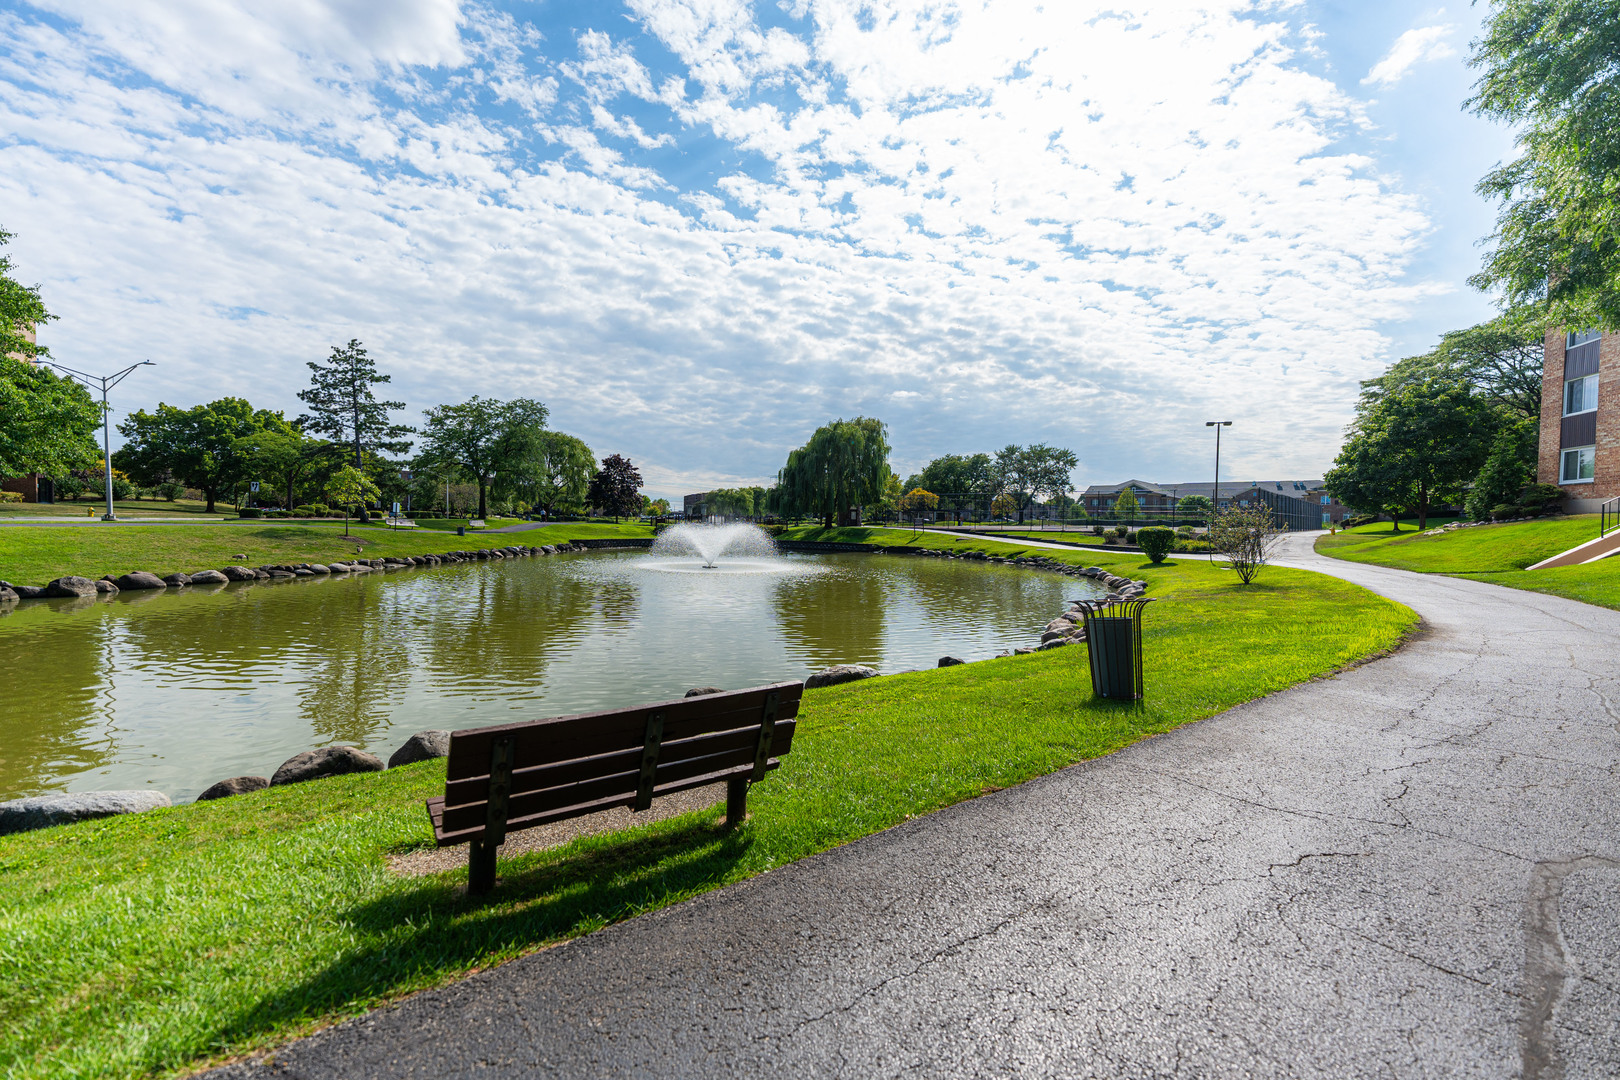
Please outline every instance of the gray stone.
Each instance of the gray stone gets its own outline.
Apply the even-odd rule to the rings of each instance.
[[[162,589],[166,587],[164,581],[154,574],[142,571],[137,571],[120,576],[113,582],[120,591],[147,590]]]
[[[188,586],[193,582],[190,576],[183,573],[173,573],[166,576],[162,579],[165,585],[181,587]]]
[[[19,601],[19,596],[12,588],[5,586],[0,586],[0,603],[9,603]]]
[[[341,562],[335,562],[327,565],[327,569],[332,573],[348,573],[350,569],[349,565]]]
[[[197,796],[197,801],[208,801],[260,790],[270,786],[270,780],[261,776],[247,775],[232,778],[215,783]]]
[[[836,665],[811,674],[804,683],[806,689],[836,685],[877,676],[879,672],[874,668],[864,665]]]
[[[1031,654],[1037,651],[1036,647],[1018,647],[1013,650],[1014,655],[1022,655]]]
[[[1072,644],[1072,640],[1066,637],[1059,637],[1054,639],[1045,641],[1033,651],[1044,651]]]
[[[266,572],[268,577],[274,579],[290,579],[296,576],[295,572],[280,570],[271,570]]]
[[[45,591],[44,587],[36,586],[14,585],[10,588],[15,592],[19,599],[34,598],[40,598],[45,595]]]
[[[101,579],[94,582],[96,592],[100,594],[117,594],[120,590],[113,581],[105,579]]]
[[[1040,640],[1043,646],[1055,640],[1061,640],[1067,638],[1067,632],[1059,630],[1049,630],[1042,633]]]
[[[937,665],[940,668],[963,665],[967,663],[966,660],[953,656],[948,655],[940,658]]]
[[[205,584],[223,584],[230,580],[225,574],[216,570],[205,570],[189,575],[190,583],[194,585]]]
[[[229,565],[218,571],[231,581],[244,581],[256,579],[258,575],[255,571],[247,567],[239,565]]]
[[[332,571],[327,565],[319,564],[310,564],[308,568],[311,573],[318,576],[330,574]]]
[[[44,588],[44,595],[48,597],[72,597],[93,596],[98,592],[95,581],[87,578],[69,575],[52,580]]]
[[[426,730],[413,735],[390,756],[387,767],[392,768],[438,758],[447,757],[449,750],[450,732],[445,730]]]
[[[710,695],[724,692],[723,688],[715,687],[698,687],[689,689],[684,696],[687,698]]]
[[[291,572],[296,577],[314,576],[313,571],[303,568],[298,568]]]
[[[161,792],[152,790],[91,792],[35,797],[0,803],[0,836],[80,821],[138,812],[171,805],[169,798]]]
[[[346,746],[329,746],[297,754],[287,760],[276,770],[271,779],[271,786],[278,786],[303,782],[324,777],[363,772],[381,771],[385,766],[379,758],[357,748]]]

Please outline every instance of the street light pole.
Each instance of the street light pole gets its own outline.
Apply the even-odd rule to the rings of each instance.
[[[1214,421],[1206,422],[1206,427],[1214,427],[1216,435],[1215,466],[1215,478],[1212,492],[1210,520],[1207,526],[1213,526],[1215,515],[1219,508],[1219,459],[1221,435],[1221,429],[1226,426],[1232,426],[1232,421]],[[1213,562],[1213,550],[1209,552],[1210,561]],[[1206,527],[1206,540],[1208,537],[1209,527]]]
[[[154,366],[150,360],[134,364],[114,374],[106,376],[93,376],[52,361],[39,362],[67,373],[91,389],[99,389],[102,397],[104,448],[104,471],[106,512],[101,520],[110,522],[117,520],[114,510],[110,455],[110,411],[108,403],[108,392],[139,366]]]

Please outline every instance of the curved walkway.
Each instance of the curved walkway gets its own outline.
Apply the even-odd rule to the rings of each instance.
[[[971,801],[752,880],[517,961],[283,1048],[269,1067],[235,1066],[221,1076],[372,1077],[666,1076],[1595,1077],[1620,1073],[1620,612],[1496,586],[1323,559],[1297,541],[1287,561],[1359,582],[1417,608],[1430,630],[1395,656],[1248,705],[1034,782]]]

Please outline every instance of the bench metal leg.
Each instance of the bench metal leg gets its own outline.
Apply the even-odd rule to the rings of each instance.
[[[468,893],[472,896],[486,895],[493,889],[496,881],[496,857],[499,845],[472,840],[469,851],[469,876]]]
[[[738,777],[727,780],[726,825],[731,828],[741,825],[747,817],[746,803],[749,784],[749,779],[745,777]]]

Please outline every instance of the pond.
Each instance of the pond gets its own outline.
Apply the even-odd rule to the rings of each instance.
[[[121,595],[94,599],[24,602],[0,616],[0,667],[8,676],[0,708],[0,800],[53,792],[153,787],[182,802],[219,779],[245,774],[267,775],[294,753],[335,742],[356,745],[385,758],[416,730],[472,727],[677,698],[693,686],[737,688],[804,676],[834,663],[866,663],[886,673],[934,665],[946,653],[972,659],[1031,643],[1068,599],[1094,595],[1090,583],[1010,566],[865,554],[789,555],[703,571],[694,561],[615,551]]]

